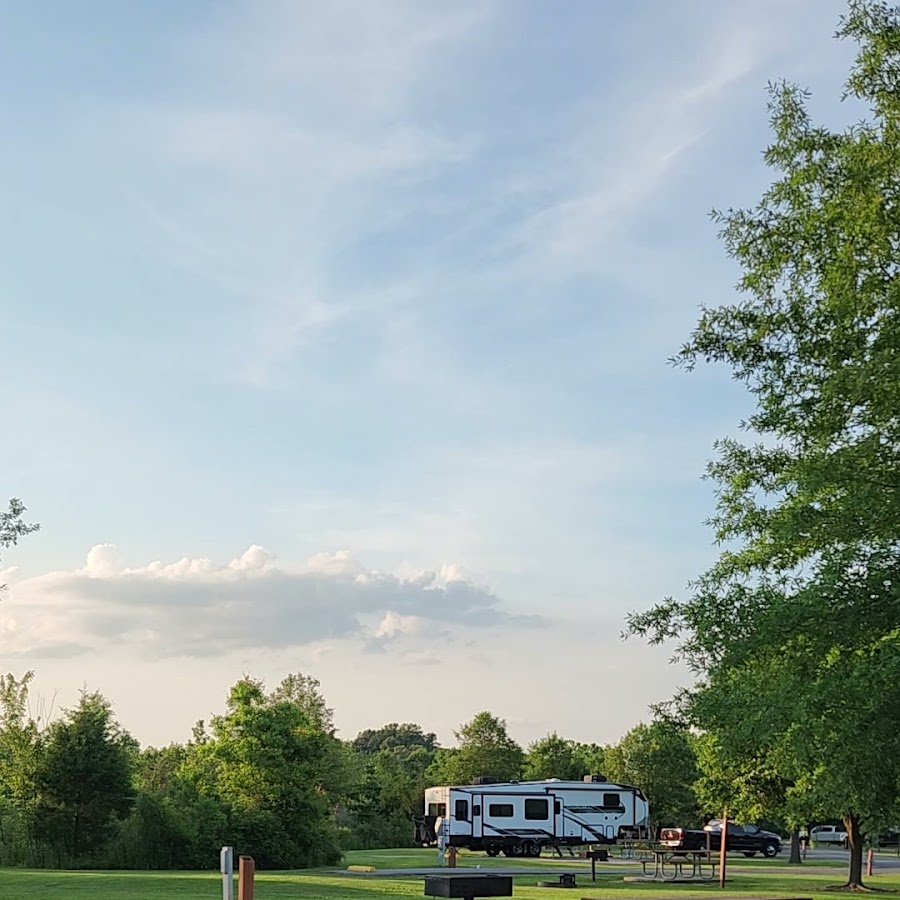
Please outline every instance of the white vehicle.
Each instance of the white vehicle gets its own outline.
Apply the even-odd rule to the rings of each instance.
[[[433,787],[425,790],[425,815],[415,817],[416,843],[425,846],[454,846],[486,851],[489,856],[539,856],[543,847],[578,846],[589,844],[610,844],[620,839],[649,837],[649,809],[647,799],[639,788],[607,782],[603,776],[589,774],[582,782],[551,779],[540,781],[500,783],[493,779],[480,778],[475,785]]]
[[[839,844],[846,847],[848,840],[848,834],[841,826],[827,825],[820,825],[811,829],[810,834],[810,839],[815,845],[824,844]]]

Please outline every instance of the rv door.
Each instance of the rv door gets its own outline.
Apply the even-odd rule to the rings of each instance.
[[[479,794],[472,794],[472,838],[483,838],[483,795]]]
[[[553,798],[554,808],[554,833],[557,838],[563,838],[566,834],[565,811],[565,804],[561,797],[557,796]]]

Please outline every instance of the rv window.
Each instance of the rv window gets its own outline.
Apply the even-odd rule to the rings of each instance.
[[[526,799],[524,806],[525,820],[539,820],[543,821],[549,818],[549,801],[545,799]]]
[[[603,808],[613,808],[617,809],[622,807],[619,793],[603,793]]]
[[[512,804],[490,804],[488,808],[489,814],[490,817],[501,818],[508,818],[513,817],[514,813]]]
[[[473,816],[480,816],[481,814],[481,805],[479,804],[474,804],[473,807]]]
[[[446,805],[443,803],[430,803],[428,809],[428,815],[434,817],[442,817],[446,815]]]
[[[462,821],[468,821],[468,801],[464,799],[457,799],[455,802],[454,819]]]
[[[554,815],[560,815],[561,811],[561,801],[557,799],[554,802]]]

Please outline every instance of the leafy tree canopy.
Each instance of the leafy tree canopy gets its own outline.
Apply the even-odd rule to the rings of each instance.
[[[521,778],[525,762],[525,755],[521,747],[509,736],[505,720],[484,711],[475,715],[472,720],[463,724],[455,734],[458,742],[458,748],[438,754],[428,773],[428,780],[433,784],[470,784],[477,776],[490,775],[504,782]]]
[[[20,500],[14,498],[9,501],[8,509],[0,513],[0,546],[7,549],[17,544],[19,538],[39,530],[40,526],[36,524],[29,524],[24,522],[22,518],[27,509]],[[4,589],[6,585],[0,585],[0,590]]]
[[[867,119],[838,132],[813,123],[803,90],[785,82],[770,86],[772,142],[763,156],[776,177],[755,208],[714,213],[727,252],[742,268],[737,300],[706,311],[676,361],[689,369],[699,362],[724,363],[755,398],[756,410],[742,426],[750,440],[723,439],[708,472],[717,489],[717,510],[711,522],[722,551],[716,564],[695,582],[686,601],[671,599],[630,619],[630,631],[659,642],[677,638],[681,654],[699,676],[699,685],[679,698],[690,721],[713,733],[726,754],[765,757],[767,770],[790,784],[789,800],[843,817],[851,837],[849,888],[862,885],[862,832],[878,830],[893,811],[900,775],[900,435],[900,85],[900,10],[879,1],[853,0],[837,34],[859,46],[846,94],[867,108]]]

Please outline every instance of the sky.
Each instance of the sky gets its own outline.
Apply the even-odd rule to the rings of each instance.
[[[42,529],[2,555],[0,671],[36,671],[34,703],[58,710],[74,703],[83,685],[109,696],[121,721],[143,744],[187,740],[192,723],[222,710],[229,686],[246,673],[274,684],[294,670],[318,677],[342,737],[392,721],[414,721],[452,746],[454,729],[484,708],[506,719],[511,735],[524,744],[551,731],[582,741],[613,742],[691,678],[671,653],[621,636],[627,613],[676,595],[712,561],[713,487],[700,478],[717,438],[734,433],[750,402],[724,369],[702,368],[688,376],[666,362],[688,337],[702,306],[731,301],[739,271],[724,255],[709,210],[752,205],[772,178],[760,156],[768,141],[765,85],[782,76],[811,89],[812,114],[830,125],[854,118],[839,102],[853,48],[832,38],[845,4],[836,0],[678,0],[461,1],[451,4],[405,0],[60,2],[5,4],[0,46],[0,347],[0,497],[20,497]]]

